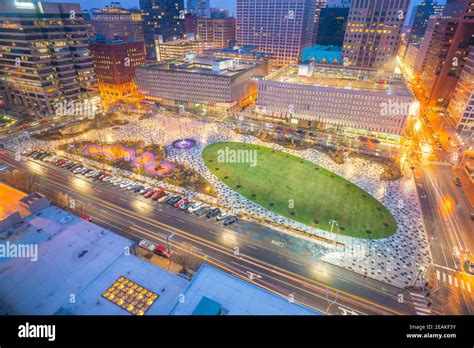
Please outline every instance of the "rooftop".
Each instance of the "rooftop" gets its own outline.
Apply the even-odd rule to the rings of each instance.
[[[263,289],[249,282],[204,264],[196,274],[184,293],[184,301],[177,302],[170,314],[173,315],[215,315],[219,314],[236,315],[318,315],[322,313],[291,302],[289,300]]]
[[[335,65],[319,65],[315,64],[313,73],[305,74],[299,74],[299,68],[298,66],[290,66],[271,77],[269,80],[285,83],[307,85],[357,91],[362,91],[390,96],[413,97],[405,83],[402,76],[398,74],[392,74],[380,71],[339,66]],[[307,72],[309,63],[305,63],[299,66],[305,67]]]
[[[169,60],[157,63],[148,64],[137,68],[140,69],[148,69],[167,70],[171,71],[192,73],[228,77],[233,77],[263,64],[259,62],[245,62],[227,58],[216,59],[205,57],[197,57],[193,56],[186,58]]]
[[[21,200],[28,195],[7,185],[0,183],[0,222],[15,212],[19,212],[22,217],[24,217],[30,214],[29,210],[25,206],[21,204]]]

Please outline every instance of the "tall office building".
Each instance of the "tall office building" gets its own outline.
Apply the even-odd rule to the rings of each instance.
[[[207,18],[207,19],[198,18],[197,23],[197,29],[196,36],[197,40],[207,41],[218,44],[219,47],[222,48],[228,47],[231,43],[235,42],[236,34],[236,21],[234,18],[216,19]]]
[[[225,8],[211,8],[211,18],[229,18],[229,10]]]
[[[210,0],[187,0],[187,8],[191,14],[196,16],[200,18],[210,18],[211,16]]]
[[[442,16],[437,19],[435,31],[431,37],[430,48],[426,55],[426,59],[425,68],[422,76],[420,82],[426,102],[431,103],[436,102],[443,105],[447,105],[457,84],[460,75],[468,56],[470,47],[474,44],[474,2],[466,0],[448,0],[445,6]]]
[[[6,103],[18,110],[19,114],[41,117],[53,115],[57,106],[64,102],[91,100],[98,101],[98,96],[93,64],[88,45],[90,34],[87,30],[79,4],[67,3],[37,2],[26,2],[10,0],[2,0],[0,4],[0,77],[5,89]]]
[[[389,71],[394,70],[396,57],[399,48],[402,29],[406,17],[409,0],[353,0],[351,4],[348,22],[347,24],[343,47],[343,58],[346,65],[383,69]]]
[[[144,38],[141,12],[128,10],[122,8],[117,6],[110,6],[95,12],[90,12],[90,22],[93,28],[94,34],[98,35],[102,35],[107,39],[116,39],[118,38],[126,40],[139,41],[144,41]]]
[[[438,16],[442,14],[445,5],[438,5],[432,0],[423,0],[420,4],[414,7],[410,18],[409,27],[409,37],[408,44],[412,44],[419,45],[426,31],[429,19],[432,16]]]
[[[315,45],[316,43],[318,32],[320,16],[320,13],[322,9],[327,7],[327,0],[315,0],[316,4],[314,20],[314,24],[312,38],[312,44]]]
[[[312,35],[314,27],[315,4],[315,0],[237,0],[237,40],[239,44],[256,46],[260,52],[271,56],[275,59],[275,63],[280,66],[293,62],[297,62],[302,49],[311,45]]]
[[[319,45],[329,45],[342,47],[344,39],[345,33],[349,12],[349,8],[340,7],[338,8],[333,8],[327,7],[320,10],[320,16],[318,26],[316,41],[315,43]]]
[[[136,87],[134,83],[135,71],[136,66],[145,65],[145,54],[144,43],[139,41],[107,40],[105,41],[98,41],[90,43],[90,48],[92,55],[100,92],[103,97],[115,99],[123,98],[132,96],[136,94]]]
[[[449,105],[447,109],[448,114],[454,121],[457,126],[457,133],[468,148],[472,149],[474,146],[474,48],[471,48],[467,61],[463,69]]]
[[[159,42],[163,42],[177,39],[183,37],[185,28],[185,19],[184,0],[140,0],[140,7],[143,12],[143,25],[146,53],[147,60],[156,60],[156,46]]]

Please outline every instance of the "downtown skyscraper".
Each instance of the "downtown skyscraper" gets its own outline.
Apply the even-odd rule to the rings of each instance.
[[[237,26],[236,37],[239,44],[256,46],[263,54],[272,56],[276,66],[281,66],[290,63],[297,63],[302,49],[311,45],[313,31],[316,2],[312,0],[237,0]]]
[[[183,37],[185,28],[185,19],[184,0],[140,0],[140,7],[143,13],[143,28],[145,41],[146,55],[146,60],[157,60],[156,48],[158,43],[177,39]]]
[[[192,15],[201,18],[210,18],[211,16],[210,0],[188,0],[187,3],[187,8]]]
[[[3,85],[5,102],[17,110],[19,116],[27,116],[44,117],[54,114],[56,106],[63,102],[70,102],[98,99],[97,84],[94,72],[93,62],[88,45],[90,38],[90,33],[87,29],[79,4],[40,2],[24,2],[9,0],[2,0],[0,4],[0,81]]]
[[[423,0],[420,4],[414,7],[411,18],[409,24],[410,30],[408,44],[414,44],[418,46],[423,38],[427,28],[429,19],[432,16],[438,16],[442,14],[444,6],[442,5],[437,5],[437,3],[432,0]]]
[[[343,59],[345,65],[373,68],[393,71],[397,53],[400,43],[400,39],[404,22],[406,17],[409,0],[352,0],[343,46]]]

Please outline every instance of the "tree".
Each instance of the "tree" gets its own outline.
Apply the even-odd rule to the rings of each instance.
[[[1,178],[9,185],[19,189],[28,193],[33,192],[38,189],[38,177],[29,173],[25,172],[16,169],[11,171],[1,173]]]
[[[197,260],[195,256],[191,253],[192,247],[189,243],[183,243],[182,246],[181,250],[179,252],[175,252],[175,259],[178,264],[180,264],[183,268],[182,272],[187,275],[195,266]]]

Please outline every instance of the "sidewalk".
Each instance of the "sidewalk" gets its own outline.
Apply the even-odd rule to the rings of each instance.
[[[468,199],[472,208],[474,209],[474,184],[472,183],[463,166],[458,166],[460,167],[453,167],[453,170],[458,178],[461,180],[462,187],[466,196]]]

